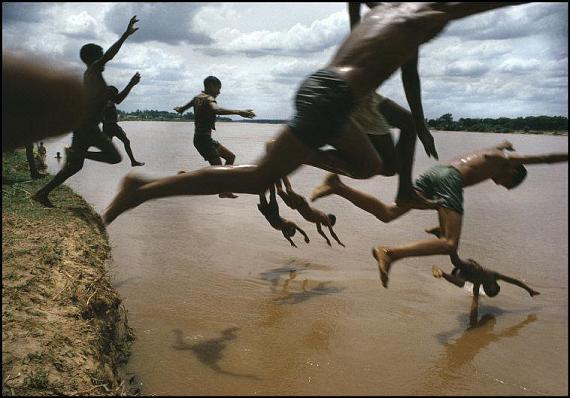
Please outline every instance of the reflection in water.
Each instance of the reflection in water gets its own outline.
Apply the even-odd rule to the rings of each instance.
[[[221,374],[237,377],[250,378],[258,379],[258,377],[254,375],[240,374],[231,372],[221,369],[218,363],[222,358],[221,352],[226,348],[225,341],[233,340],[237,337],[234,332],[240,329],[234,327],[222,331],[222,337],[216,338],[193,344],[185,343],[182,331],[178,329],[174,330],[176,337],[176,344],[172,347],[178,350],[190,350],[197,356],[199,361],[213,370]]]
[[[471,364],[479,352],[491,343],[495,343],[502,339],[517,336],[521,329],[527,325],[537,320],[537,316],[533,314],[528,315],[523,321],[500,332],[494,332],[494,328],[496,324],[496,314],[488,313],[479,318],[476,326],[470,325],[453,343],[448,342],[454,332],[438,334],[438,340],[444,344],[445,348],[445,353],[430,370],[430,375],[437,375],[437,379],[435,383],[429,382],[431,387],[441,385],[442,390],[458,392],[456,388],[461,388],[463,384],[463,379],[458,372],[463,366]]]
[[[290,282],[296,278],[299,272],[295,269],[292,269],[288,267],[281,267],[262,273],[261,274],[261,279],[271,282],[271,291],[274,293],[278,293],[278,287],[280,283],[282,274],[288,273],[288,277],[284,282],[279,297],[273,300],[275,302],[279,304],[298,304],[314,297],[342,292],[344,288],[326,286],[332,282],[319,282],[315,288],[308,289],[309,283],[309,279],[304,279],[301,286],[301,292],[289,292]]]

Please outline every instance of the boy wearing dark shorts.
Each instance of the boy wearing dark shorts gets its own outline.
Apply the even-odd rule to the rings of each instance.
[[[194,107],[194,118],[195,130],[193,144],[203,158],[212,165],[222,165],[222,157],[225,161],[225,165],[233,165],[235,160],[235,154],[212,138],[212,130],[215,130],[216,115],[238,115],[245,118],[252,118],[256,115],[252,109],[242,110],[232,110],[223,108],[217,105],[216,98],[221,90],[221,82],[216,76],[208,76],[204,81],[204,90],[184,106],[174,108],[175,111],[181,114],[191,107]],[[221,193],[220,197],[236,198],[237,196],[230,193]]]
[[[131,161],[131,166],[142,166],[146,163],[136,161],[132,152],[130,141],[123,129],[118,124],[118,119],[117,110],[115,104],[120,104],[127,96],[135,85],[139,83],[140,79],[140,74],[137,72],[131,79],[130,81],[123,91],[119,93],[117,88],[114,86],[108,86],[108,100],[103,113],[103,133],[110,139],[116,137],[123,142],[126,151]]]

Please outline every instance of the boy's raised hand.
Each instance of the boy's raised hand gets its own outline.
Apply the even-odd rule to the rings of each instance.
[[[130,83],[131,85],[135,85],[139,83],[141,78],[139,72],[136,72],[134,76],[131,78]]]
[[[135,23],[140,21],[136,19],[136,16],[134,16],[130,19],[129,24],[125,33],[128,35],[131,35],[139,29],[138,26],[136,29],[134,26]]]

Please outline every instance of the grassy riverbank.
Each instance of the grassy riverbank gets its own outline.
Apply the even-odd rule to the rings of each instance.
[[[118,395],[129,392],[120,369],[127,358],[133,334],[127,323],[125,310],[117,293],[112,287],[107,267],[110,249],[106,232],[101,220],[90,205],[65,185],[52,193],[52,200],[58,207],[48,210],[30,199],[31,195],[48,180],[30,180],[28,168],[23,150],[5,155],[2,191],[2,389],[3,395]]]

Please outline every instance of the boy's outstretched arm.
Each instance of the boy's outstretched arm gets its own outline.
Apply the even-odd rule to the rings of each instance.
[[[473,297],[471,305],[470,316],[470,327],[473,328],[477,326],[478,320],[478,310],[479,294],[480,284],[476,283],[473,286]]]
[[[138,21],[134,15],[129,22],[128,26],[126,30],[116,43],[113,44],[104,54],[99,60],[95,61],[95,64],[100,67],[102,67],[116,55],[120,49],[125,40],[131,35],[139,29],[134,27],[134,25]]]
[[[296,248],[297,248],[296,244],[292,241],[290,237],[288,236],[282,231],[283,236],[290,242],[291,246],[295,247]]]
[[[305,243],[309,243],[310,241],[308,236],[305,232],[305,231],[301,229],[298,225],[295,224],[295,228],[303,235]]]
[[[432,269],[432,273],[434,277],[439,278],[443,277],[445,280],[459,287],[463,287],[465,285],[465,281],[461,278],[457,276],[448,274],[443,271],[439,268],[433,265]]]
[[[426,125],[421,98],[421,88],[420,79],[418,71],[418,52],[416,51],[415,55],[401,67],[401,75],[407,101],[410,107],[417,135],[424,147],[426,154],[430,157],[432,156],[438,160],[438,156],[433,137]]]
[[[317,221],[316,226],[317,230],[320,235],[324,238],[329,246],[333,246],[332,245],[330,241],[323,231],[320,223],[318,222]]]
[[[533,297],[540,294],[540,292],[536,291],[535,290],[531,288],[523,282],[517,279],[513,278],[497,273],[497,280],[502,280],[506,282],[520,287],[527,291],[530,295],[532,297]]]
[[[507,158],[511,165],[515,166],[523,164],[546,164],[562,162],[568,161],[568,153],[552,153],[552,154],[524,156],[525,155],[512,154],[508,154]]]
[[[345,247],[345,245],[340,241],[338,237],[333,230],[332,226],[330,225],[328,225],[329,231],[330,232],[332,237],[337,241],[337,243],[343,247]]]
[[[254,113],[253,109],[241,110],[233,110],[220,107],[217,103],[211,102],[209,104],[217,115],[238,115],[245,118],[251,118],[255,117],[255,113]]]
[[[182,106],[173,108],[176,112],[181,114],[185,112],[189,108],[194,106],[194,97],[193,99],[188,102],[188,103]]]
[[[128,84],[116,97],[113,102],[116,104],[120,104],[128,95],[133,87],[140,82],[140,75],[137,71],[134,76],[131,79]]]

